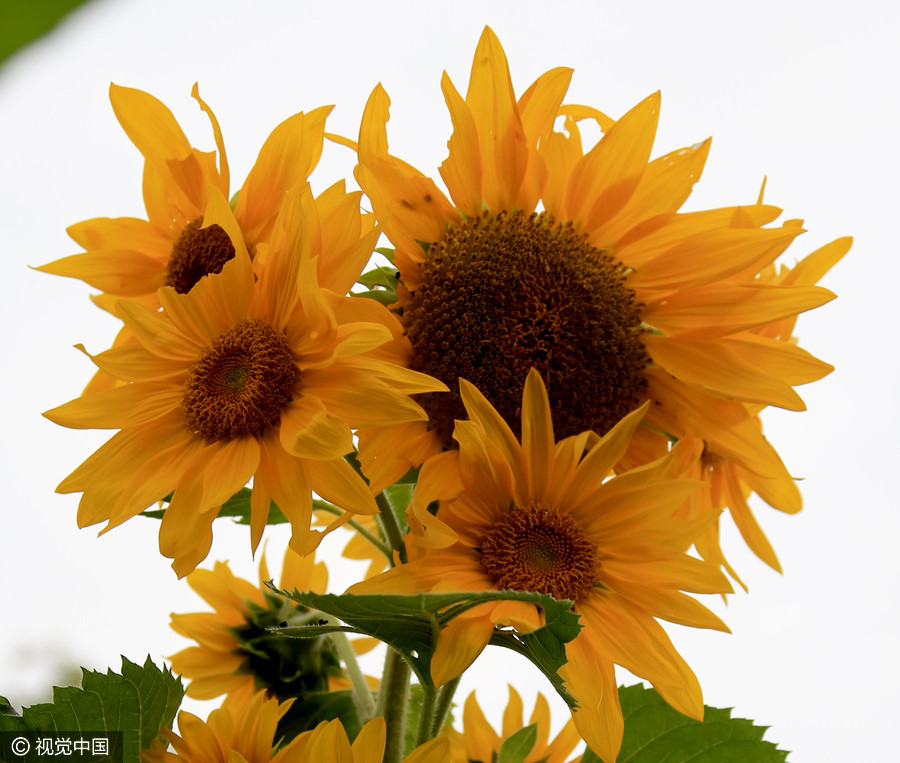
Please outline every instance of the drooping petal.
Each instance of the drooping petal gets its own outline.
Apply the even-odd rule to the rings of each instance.
[[[455,618],[440,631],[436,648],[431,661],[432,680],[437,688],[462,674],[484,649],[490,639],[494,626],[488,613],[479,617]]]

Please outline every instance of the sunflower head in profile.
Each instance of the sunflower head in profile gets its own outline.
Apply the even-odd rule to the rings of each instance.
[[[171,626],[176,632],[195,641],[197,645],[186,648],[169,658],[174,670],[190,681],[186,694],[197,699],[211,699],[221,695],[241,693],[251,695],[261,688],[282,699],[328,688],[329,677],[342,677],[336,653],[326,638],[310,639],[294,645],[291,655],[284,651],[285,639],[271,635],[267,629],[287,624],[294,625],[312,621],[320,615],[266,590],[263,583],[271,578],[263,553],[259,570],[259,586],[233,575],[227,563],[217,562],[212,570],[197,569],[187,576],[187,582],[215,611],[204,613],[173,614]],[[324,593],[327,583],[327,570],[323,562],[316,563],[312,554],[302,558],[288,548],[285,557],[280,582],[282,588]]]
[[[688,441],[678,444],[662,459],[607,479],[625,451],[648,406],[628,414],[599,440],[589,432],[555,440],[549,396],[538,372],[532,369],[525,380],[519,440],[501,415],[474,386],[462,380],[461,395],[470,420],[458,421],[454,435],[459,447],[430,460],[423,469],[409,513],[414,533],[409,542],[431,547],[418,558],[350,588],[353,593],[510,590],[535,591],[572,602],[584,628],[566,647],[567,662],[559,671],[579,706],[574,712],[574,725],[592,750],[609,762],[615,760],[624,730],[613,666],[617,664],[652,683],[671,706],[692,717],[703,718],[700,684],[655,618],[695,627],[728,630],[717,617],[686,593],[729,593],[732,587],[717,566],[686,553],[717,517],[712,511],[689,521],[676,515],[682,504],[703,484],[681,476],[700,455]],[[481,604],[450,621],[439,635],[431,666],[432,680],[439,686],[461,674],[487,645],[496,626],[511,626],[523,633],[544,625],[537,606],[516,600]],[[436,515],[428,510],[437,501]]]
[[[91,357],[99,368],[118,380],[114,388],[83,396],[44,414],[63,426],[120,430],[59,485],[58,492],[83,492],[77,517],[80,527],[106,521],[109,530],[172,493],[160,527],[160,549],[180,576],[190,573],[208,554],[212,538],[212,522],[222,504],[252,478],[251,545],[257,548],[273,500],[293,525],[292,548],[304,555],[314,549],[323,533],[310,529],[313,491],[346,512],[324,529],[327,533],[355,514],[374,514],[378,510],[368,486],[343,457],[354,450],[351,426],[383,426],[426,416],[409,394],[439,390],[444,385],[394,362],[403,339],[396,319],[378,303],[345,296],[371,251],[378,232],[363,223],[357,197],[334,186],[315,199],[307,188],[296,188],[269,245],[260,245],[252,263],[227,199],[214,188],[203,219],[226,230],[237,252],[218,273],[202,279],[186,294],[166,285],[157,292],[162,312],[135,300],[120,300],[118,310],[135,341]]]
[[[651,158],[660,108],[660,94],[650,95],[616,121],[593,107],[563,103],[573,71],[552,68],[517,97],[502,46],[486,27],[475,52],[468,88],[464,98],[445,73],[441,85],[453,125],[448,157],[439,168],[446,195],[432,178],[389,153],[386,127],[390,101],[380,84],[371,94],[361,121],[356,176],[394,248],[394,262],[399,275],[397,311],[412,345],[410,367],[444,381],[452,393],[419,398],[430,419],[360,434],[360,461],[374,486],[388,485],[410,469],[454,445],[454,422],[466,415],[457,387],[460,377],[477,386],[517,435],[524,379],[534,367],[545,381],[558,436],[568,436],[589,430],[601,436],[648,400],[651,404],[625,456],[628,467],[659,457],[672,441],[691,434],[764,481],[792,481],[777,452],[762,435],[749,406],[774,406],[801,411],[804,404],[792,387],[824,376],[832,368],[794,345],[758,332],[761,327],[788,320],[833,298],[833,293],[812,283],[770,282],[764,273],[803,230],[794,220],[770,227],[781,211],[763,202],[681,213],[706,161],[710,140]],[[598,125],[603,135],[592,147],[582,141],[581,122]]]
[[[197,642],[169,657],[172,669],[190,681],[186,694],[197,699],[212,699],[225,693],[232,702],[248,702],[259,689],[282,701],[292,698],[296,701],[279,721],[279,734],[291,737],[332,716],[326,705],[337,696],[330,693],[353,688],[340,664],[337,650],[329,637],[287,639],[277,633],[278,628],[317,623],[323,615],[268,590],[264,584],[270,576],[264,553],[259,566],[259,585],[233,575],[227,563],[217,562],[212,570],[198,569],[186,576],[188,583],[215,611],[172,615],[171,627],[178,633]],[[287,548],[280,577],[280,589],[325,593],[328,573],[324,563],[316,562],[313,553],[303,558]],[[371,646],[367,638],[351,642],[355,651],[364,652]]]

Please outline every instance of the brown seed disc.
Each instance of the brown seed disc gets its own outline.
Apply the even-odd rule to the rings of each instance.
[[[291,400],[294,385],[298,377],[292,351],[284,335],[276,332],[267,322],[259,319],[243,320],[220,336],[202,352],[190,369],[182,401],[182,409],[188,427],[192,432],[210,442],[235,439],[246,435],[259,436],[267,425],[275,424],[284,405]]]
[[[235,250],[230,238],[223,228],[216,224],[201,229],[202,217],[187,224],[175,242],[168,262],[166,284],[173,287],[179,294],[186,294],[202,278],[207,275],[220,273],[225,263],[234,257]]]
[[[529,368],[537,368],[547,386],[557,438],[591,429],[603,434],[641,400],[648,357],[643,347],[640,308],[631,290],[625,286],[622,265],[587,242],[587,236],[577,234],[569,224],[560,225],[545,213],[503,213],[466,219],[461,225],[449,227],[443,239],[431,246],[421,270],[421,283],[404,309],[403,322],[414,350],[412,367],[446,382],[451,393],[431,393],[419,399],[431,419],[431,425],[449,446],[455,419],[467,418],[458,391],[459,377],[475,384],[510,425],[519,434],[522,392]]]
[[[579,600],[587,595],[598,580],[599,568],[596,546],[587,539],[582,530],[571,516],[545,505],[538,504],[524,507],[511,506],[508,512],[485,533],[481,546],[482,566],[499,588],[546,593],[558,599]]]

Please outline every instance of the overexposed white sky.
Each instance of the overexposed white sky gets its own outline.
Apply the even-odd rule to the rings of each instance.
[[[63,664],[118,669],[120,653],[135,661],[163,657],[189,644],[168,628],[168,614],[206,608],[157,552],[157,523],[137,517],[101,538],[74,525],[78,495],[56,496],[54,486],[110,434],[64,430],[39,414],[78,395],[93,367],[72,345],[82,341],[92,353],[107,348],[118,327],[87,300],[88,286],[27,269],[80,250],[64,233],[69,224],[95,216],[141,216],[141,157],[114,119],[107,95],[109,81],[147,90],[169,105],[196,147],[214,149],[209,123],[189,95],[195,81],[221,123],[236,188],[272,127],[294,112],[336,103],[328,129],[354,137],[367,95],[380,80],[392,98],[391,150],[435,177],[451,131],[439,84],[444,68],[463,91],[481,28],[490,23],[506,49],[517,93],[554,65],[576,69],[567,101],[594,105],[616,118],[657,88],[664,94],[655,155],[714,136],[710,158],[686,210],[754,201],[764,174],[768,176],[766,198],[809,229],[787,252],[788,263],[840,235],[855,236],[852,252],[823,281],[840,299],[799,319],[801,344],[838,368],[829,378],[800,390],[810,409],[805,414],[766,411],[765,430],[801,483],[806,509],[790,518],[761,505],[757,513],[786,570],[779,576],[749,554],[728,529],[724,548],[752,590],[711,605],[732,626],[733,636],[670,627],[674,641],[699,677],[707,702],[771,727],[767,737],[789,751],[792,763],[886,760],[895,748],[895,687],[898,671],[897,544],[900,502],[896,494],[899,370],[893,310],[900,271],[895,220],[898,205],[898,9],[884,2],[760,1],[750,5],[718,2],[568,2],[555,12],[546,2],[342,2],[195,0],[96,0],[0,69],[0,211],[4,257],[2,441],[0,692],[18,706],[40,700]],[[511,679],[530,705],[535,691],[551,691],[528,665],[493,648],[465,677],[495,721]],[[212,555],[253,579],[247,530],[219,520]],[[312,180],[316,191],[352,174],[353,153],[331,144]],[[362,569],[344,561],[330,565],[335,592],[357,579]],[[287,535],[279,527],[270,533],[270,559],[278,561]],[[569,715],[556,701],[553,718],[558,729]],[[339,543],[327,543],[323,558],[335,558]]]

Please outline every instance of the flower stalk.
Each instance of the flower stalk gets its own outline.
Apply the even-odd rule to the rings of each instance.
[[[411,668],[404,658],[395,650],[388,647],[384,665],[382,680],[374,713],[385,718],[387,733],[383,763],[398,763],[402,760],[404,749]]]

